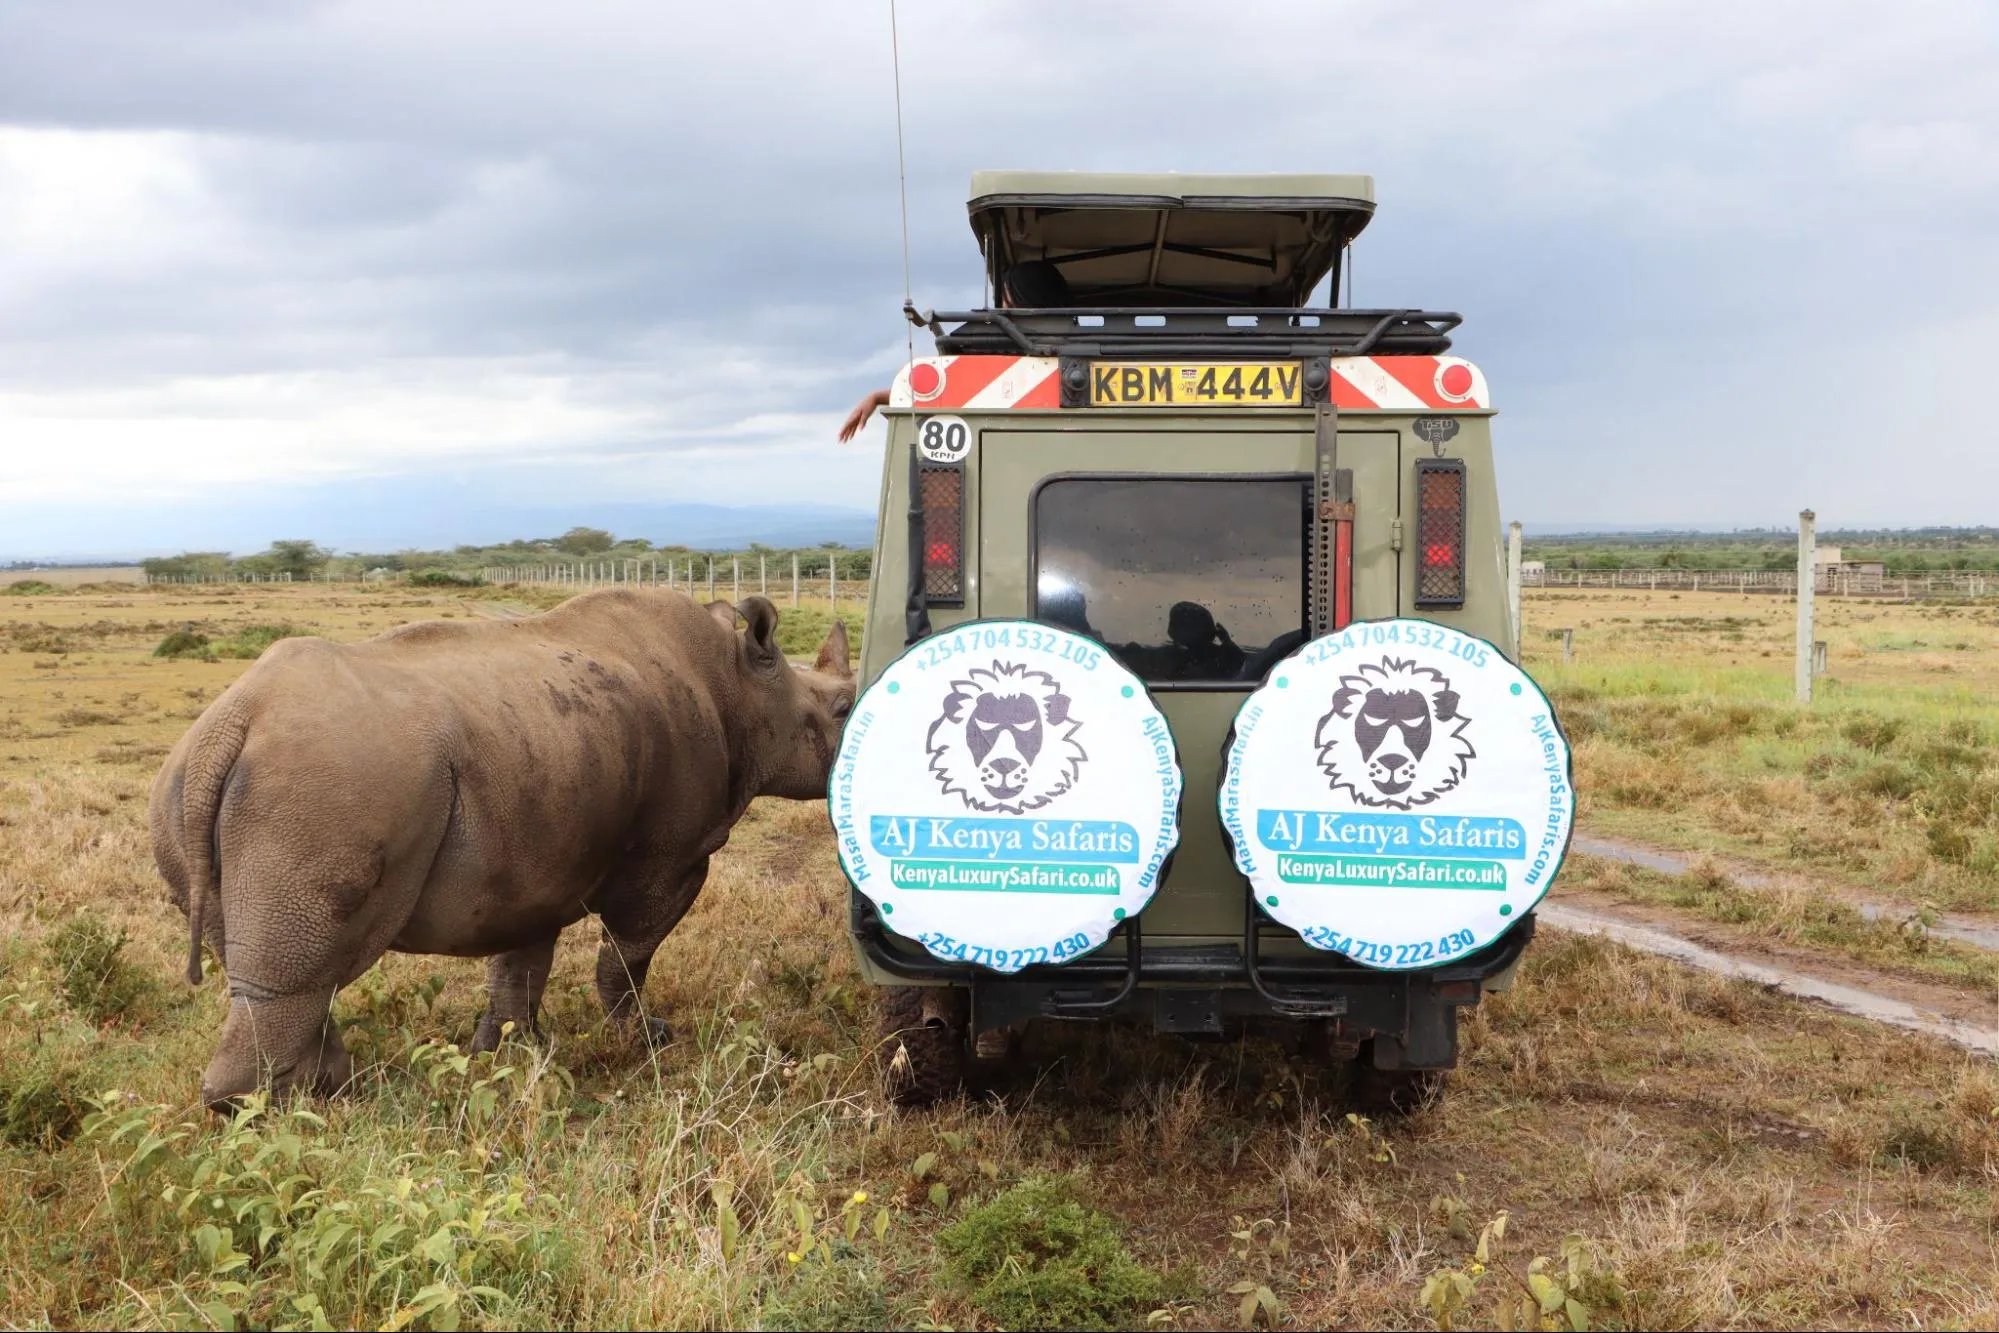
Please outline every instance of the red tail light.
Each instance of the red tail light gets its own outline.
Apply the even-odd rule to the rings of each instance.
[[[962,605],[964,599],[962,557],[965,472],[961,464],[922,464],[918,470],[923,527],[923,574],[926,599],[933,605]]]
[[[1465,465],[1461,459],[1419,459],[1416,466],[1417,519],[1416,544],[1421,557],[1416,575],[1415,605],[1419,607],[1460,607],[1465,602],[1466,580],[1465,545],[1467,487]]]

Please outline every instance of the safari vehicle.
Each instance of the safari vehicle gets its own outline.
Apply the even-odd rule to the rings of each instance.
[[[1457,1060],[1457,1010],[1506,984],[1534,930],[1531,912],[1485,949],[1429,970],[1385,971],[1309,946],[1260,912],[1226,846],[1214,799],[1224,745],[1242,698],[1293,648],[1352,621],[1415,615],[1512,650],[1485,382],[1475,365],[1447,354],[1458,314],[1339,306],[1343,258],[1375,210],[1372,178],[1356,175],[1211,176],[992,172],[974,174],[968,214],[985,261],[986,308],[906,314],[935,338],[935,355],[913,359],[894,381],[860,681],[872,681],[910,645],[969,621],[1008,616],[1063,626],[1094,637],[1144,681],[1170,725],[1185,780],[1178,847],[1150,904],[1086,957],[1004,973],[938,958],[889,929],[867,896],[851,893],[851,935],[867,980],[890,989],[887,1026],[901,1041],[887,1078],[898,1101],[937,1097],[1029,1019],[1123,1020],[1170,1033],[1218,1037],[1275,1022],[1327,1060],[1351,1061],[1357,1101],[1402,1104]]]

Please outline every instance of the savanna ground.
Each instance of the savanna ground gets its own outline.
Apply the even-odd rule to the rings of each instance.
[[[1440,1303],[1459,1327],[1514,1322],[1528,1281],[1550,1309],[1545,1327],[1994,1326],[1999,1073],[1959,1050],[1587,939],[1544,929],[1514,989],[1466,1016],[1463,1065],[1440,1100],[1394,1123],[1350,1120],[1339,1079],[1260,1043],[1198,1044],[1078,1026],[1034,1034],[1031,1062],[961,1102],[918,1114],[886,1109],[869,1070],[875,999],[858,981],[843,934],[843,884],[816,804],[755,805],[654,968],[647,1001],[674,1019],[678,1040],[653,1054],[605,1030],[588,982],[595,940],[572,930],[547,995],[548,1045],[462,1058],[481,1004],[479,963],[397,956],[343,994],[336,1009],[366,1076],[353,1096],[217,1123],[194,1100],[225,1006],[221,978],[182,982],[185,923],[164,901],[145,838],[146,787],[170,743],[274,634],[288,628],[353,640],[413,619],[527,610],[523,590],[458,595],[320,585],[61,592],[0,600],[0,1326],[1152,1326],[1429,1327]],[[1985,954],[1924,930],[1937,913],[1999,912],[1999,767],[1992,763],[1999,615],[1984,607],[1821,602],[1833,673],[1810,711],[1790,704],[1790,603],[1749,597],[1547,593],[1528,602],[1527,658],[1564,709],[1589,831],[1700,854],[1694,872],[1675,877],[1575,856],[1555,894],[1644,914],[1745,950],[1771,950],[1928,987],[1990,1012],[1997,973]],[[824,606],[788,616],[790,649],[805,651],[827,624]],[[152,654],[176,630],[206,638],[181,659]],[[1550,634],[1576,628],[1573,665]]]

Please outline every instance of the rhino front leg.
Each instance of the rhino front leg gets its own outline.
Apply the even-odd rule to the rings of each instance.
[[[596,986],[608,1017],[623,1028],[636,1026],[652,1044],[663,1044],[671,1039],[671,1028],[662,1018],[643,1016],[642,994],[654,953],[692,904],[705,880],[709,860],[704,857],[690,869],[670,874],[663,873],[631,893],[608,896],[602,916],[603,931],[596,971]]]
[[[489,1007],[481,1018],[470,1047],[474,1053],[496,1049],[502,1038],[502,1027],[511,1021],[516,1036],[539,1035],[537,1015],[560,932],[545,939],[490,958],[488,966]]]

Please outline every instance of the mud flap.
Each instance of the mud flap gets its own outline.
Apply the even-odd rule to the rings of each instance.
[[[1448,1069],[1455,1066],[1457,1059],[1457,1005],[1436,999],[1417,999],[1413,995],[1407,1032],[1401,1037],[1384,1034],[1377,1035],[1372,1042],[1373,1067],[1383,1070],[1420,1069]]]

